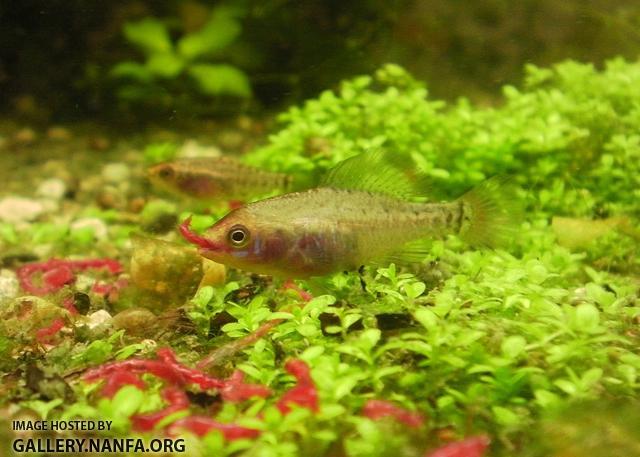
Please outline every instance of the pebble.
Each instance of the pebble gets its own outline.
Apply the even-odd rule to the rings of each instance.
[[[112,322],[112,318],[110,314],[105,310],[99,310],[87,316],[86,324],[90,329],[94,329],[99,326],[109,324]]]
[[[64,181],[60,179],[56,178],[52,178],[44,181],[38,186],[36,193],[37,195],[48,199],[59,200],[63,198],[66,192],[67,187]]]
[[[34,220],[44,213],[46,209],[42,202],[22,197],[9,196],[0,200],[0,221],[14,223],[30,221]]]
[[[144,308],[134,307],[121,311],[113,317],[113,324],[116,329],[125,329],[128,334],[138,336],[149,334],[152,334],[157,328],[157,321],[158,319],[154,313]]]
[[[35,131],[28,127],[24,127],[16,132],[13,137],[14,142],[21,145],[28,145],[33,143],[37,139],[37,135]]]
[[[104,180],[110,183],[117,184],[126,181],[130,180],[130,170],[129,166],[123,163],[111,163],[104,166],[101,173]]]
[[[57,141],[66,141],[72,138],[71,132],[67,129],[63,127],[59,126],[51,126],[47,131],[47,137],[52,140]]]
[[[98,240],[103,240],[107,238],[108,234],[108,229],[106,224],[101,219],[97,218],[81,218],[83,219],[78,219],[70,224],[70,229],[72,232],[76,230],[80,230],[89,227],[93,229],[95,238]]]
[[[179,150],[177,154],[178,157],[183,157],[187,158],[194,157],[217,157],[222,155],[221,150],[217,147],[212,145],[210,146],[204,146],[200,144],[195,140],[186,140]]]
[[[19,283],[15,273],[10,270],[2,269],[0,272],[0,303],[2,303],[17,296],[19,292]]]
[[[92,137],[88,140],[88,144],[91,149],[98,151],[104,151],[109,148],[111,144],[108,138],[101,136]]]
[[[226,277],[226,268],[224,265],[202,257],[203,276],[198,287],[199,289],[206,286],[218,286],[225,283]]]

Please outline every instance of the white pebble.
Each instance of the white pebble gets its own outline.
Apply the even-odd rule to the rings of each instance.
[[[0,221],[12,223],[31,221],[33,221],[45,212],[45,207],[41,202],[34,200],[22,197],[9,196],[0,200]]]
[[[2,269],[0,272],[0,303],[13,298],[17,296],[19,292],[19,283],[15,273],[10,270]]]
[[[107,239],[108,230],[107,226],[101,219],[95,218],[83,218],[75,221],[70,224],[70,230],[71,232],[89,227],[93,229],[95,238],[99,240]]]
[[[130,169],[126,164],[122,163],[111,163],[104,166],[101,173],[104,180],[114,184],[118,184],[129,180],[130,176]]]
[[[52,178],[44,181],[39,185],[36,194],[39,196],[49,199],[58,200],[62,199],[66,192],[66,186],[65,182],[60,179],[56,178]]]
[[[99,310],[87,316],[86,324],[91,330],[101,325],[111,323],[112,319],[111,315],[105,310]]]

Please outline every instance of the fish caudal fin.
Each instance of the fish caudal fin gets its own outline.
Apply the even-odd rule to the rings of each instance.
[[[463,215],[463,221],[460,230],[460,235],[463,239],[471,244],[495,248],[505,246],[515,238],[519,226],[523,219],[523,213],[522,204],[513,188],[511,178],[499,176],[487,180],[465,194],[458,200],[462,203]]]

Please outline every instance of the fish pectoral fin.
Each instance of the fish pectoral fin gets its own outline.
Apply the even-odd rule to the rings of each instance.
[[[320,186],[342,189],[358,190],[382,194],[402,199],[425,196],[426,192],[425,178],[415,170],[415,165],[409,157],[397,154],[393,155],[382,149],[378,149],[357,155],[343,161],[330,170],[321,182]]]

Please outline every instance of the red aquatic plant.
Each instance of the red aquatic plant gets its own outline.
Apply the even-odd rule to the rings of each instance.
[[[75,281],[75,273],[89,269],[106,269],[112,274],[117,274],[122,272],[122,265],[114,259],[96,259],[74,260],[51,259],[46,261],[26,264],[17,269],[16,273],[21,285],[22,289],[34,295],[45,295],[49,293],[55,292],[64,286]],[[37,273],[41,273],[41,285],[39,286],[34,283],[34,278]]]
[[[41,343],[47,342],[63,328],[65,324],[63,318],[55,318],[49,326],[40,329],[36,331],[36,339]]]
[[[297,382],[296,386],[285,392],[277,403],[277,407],[283,414],[287,414],[290,410],[292,404],[307,408],[314,412],[318,412],[318,396],[316,387],[310,375],[310,371],[308,366],[304,361],[297,359],[286,362],[285,369],[296,378]]]
[[[424,417],[419,413],[410,411],[400,407],[390,402],[382,400],[368,400],[364,406],[362,411],[363,415],[371,419],[376,420],[385,417],[391,417],[400,422],[412,428],[418,428],[424,426]]]
[[[469,438],[460,441],[447,444],[433,451],[426,453],[424,457],[482,457],[491,442],[487,436],[482,435]]]

